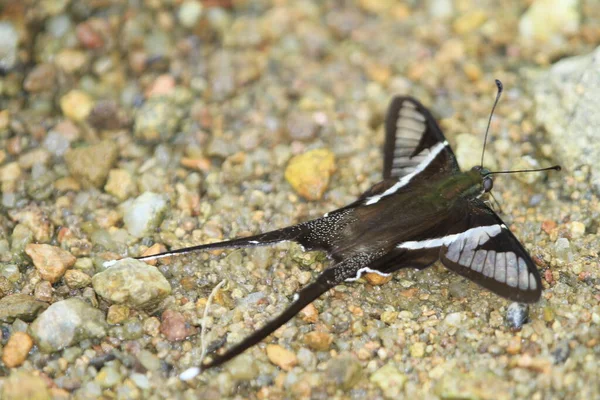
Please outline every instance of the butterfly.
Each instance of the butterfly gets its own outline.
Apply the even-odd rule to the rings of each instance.
[[[439,260],[444,266],[502,297],[518,302],[533,303],[541,297],[542,283],[537,268],[526,250],[501,219],[484,201],[484,196],[493,189],[493,174],[524,171],[509,171],[491,172],[479,165],[467,171],[461,171],[454,153],[430,111],[413,97],[399,96],[392,99],[385,121],[385,143],[383,155],[383,180],[372,187],[351,204],[326,214],[320,218],[258,235],[221,242],[184,248],[138,259],[147,260],[206,250],[263,246],[292,240],[308,251],[320,250],[327,254],[333,263],[316,280],[299,291],[287,309],[242,341],[221,354],[213,355],[210,361],[186,373],[187,378],[193,377],[203,370],[220,365],[261,341],[324,293],[339,284],[356,281],[366,272],[387,276],[400,269],[407,268],[425,269]],[[502,90],[501,82],[497,80],[498,92],[492,114]],[[556,166],[539,170],[561,169]]]

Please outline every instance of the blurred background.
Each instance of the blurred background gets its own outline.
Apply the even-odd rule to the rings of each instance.
[[[600,154],[600,3],[596,0],[261,1],[225,0],[0,0],[0,310],[2,357],[0,384],[4,398],[381,398],[599,398],[600,317],[599,226]],[[102,262],[265,231],[314,218],[351,202],[381,178],[383,121],[388,103],[395,94],[415,96],[433,111],[465,169],[479,162],[485,129],[495,94],[495,77],[504,83],[505,91],[492,122],[485,165],[493,169],[535,168],[561,163],[563,172],[497,178],[495,191],[504,211],[503,218],[532,254],[546,285],[541,303],[509,313],[507,302],[436,266],[424,272],[400,271],[391,282],[362,282],[334,289],[265,341],[217,371],[209,371],[190,383],[180,382],[177,374],[200,361],[200,327],[210,291],[224,278],[228,282],[209,307],[207,343],[210,351],[239,341],[286,306],[295,292],[329,264],[320,254],[304,253],[296,246],[205,254],[118,270],[107,269]]]

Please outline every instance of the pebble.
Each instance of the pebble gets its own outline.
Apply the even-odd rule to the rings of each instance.
[[[375,273],[368,273],[364,275],[364,277],[368,283],[374,286],[378,286],[383,285],[391,281],[393,277],[393,275],[383,276],[379,274]]]
[[[74,269],[71,270],[67,270],[64,275],[64,281],[69,288],[74,289],[80,289],[89,286],[91,282],[91,276],[81,271]]]
[[[104,366],[98,373],[95,378],[94,381],[104,388],[109,388],[113,387],[119,383],[122,379],[120,372],[113,366]]]
[[[305,141],[309,141],[315,138],[319,128],[314,119],[311,113],[298,111],[292,111],[288,117],[286,123],[287,132],[290,138],[294,140]]]
[[[19,223],[13,231],[12,247],[14,252],[16,237],[23,235],[28,236],[28,232],[16,232],[28,228],[29,234],[33,233],[33,237],[37,242],[46,243],[50,241],[54,233],[54,226],[51,220],[44,211],[36,206],[31,206],[20,210],[9,213],[10,218],[14,221],[18,221]]]
[[[130,308],[126,306],[117,304],[114,304],[109,307],[107,314],[107,323],[111,325],[116,325],[122,323],[129,318],[130,312]]]
[[[512,302],[508,307],[506,313],[506,322],[510,329],[514,331],[519,331],[527,321],[529,317],[529,307],[527,304]]]
[[[335,387],[345,390],[349,390],[358,383],[362,376],[363,370],[359,362],[354,357],[347,355],[342,355],[333,359],[328,362],[326,372],[325,372],[327,381]]]
[[[48,353],[54,352],[76,344],[84,340],[94,338],[101,338],[105,336],[107,331],[107,325],[103,313],[99,310],[94,308],[79,298],[70,298],[53,304],[41,314],[37,318],[30,326],[29,332],[37,345],[41,351]]]
[[[298,364],[298,360],[296,355],[291,351],[286,349],[279,345],[273,344],[269,344],[266,348],[267,356],[271,363],[279,367],[285,371],[288,371]]]
[[[584,226],[586,225],[581,222],[577,221],[571,221],[568,226],[571,234],[571,238],[575,239],[583,237],[585,234],[586,227]]]
[[[19,38],[18,32],[10,21],[0,21],[0,70],[10,70],[17,63],[17,54]]]
[[[23,332],[14,332],[10,337],[3,350],[2,359],[6,367],[11,368],[17,367],[23,364],[23,363],[27,358],[29,352],[33,346],[33,341],[27,333]]]
[[[335,156],[329,149],[315,149],[296,156],[291,159],[288,164],[285,171],[285,178],[295,191],[307,200],[319,200],[327,188],[331,176],[335,169]]]
[[[259,370],[256,364],[255,358],[247,354],[243,354],[235,358],[227,363],[225,367],[233,379],[246,382],[251,381],[256,378],[259,374]]]
[[[410,351],[411,357],[417,358],[421,358],[425,355],[425,351],[426,345],[424,342],[414,342],[410,347]]]
[[[161,96],[157,97],[153,97],[143,104],[136,114],[134,124],[134,133],[136,137],[145,140],[154,142],[155,141],[166,142],[175,134],[180,120],[180,112],[175,104],[167,96]]]
[[[35,267],[38,271],[43,279],[52,283],[57,282],[65,274],[66,270],[74,265],[76,261],[76,258],[68,252],[58,247],[45,244],[28,244],[25,249],[26,254],[31,258]]]
[[[63,113],[66,117],[75,122],[83,122],[88,117],[94,106],[94,101],[88,94],[80,90],[74,89],[64,95],[60,98],[60,106]]]
[[[180,7],[177,14],[178,18],[182,25],[186,28],[193,28],[198,22],[203,10],[203,7],[201,2],[197,0],[189,0],[183,2]]]
[[[174,310],[167,309],[162,313],[160,331],[169,341],[180,341],[195,333],[195,331],[186,320],[183,314]]]
[[[407,380],[407,378],[391,361],[380,368],[370,376],[369,380],[381,389],[386,398],[395,399],[400,398],[405,384]]]
[[[163,195],[158,194],[151,192],[144,192],[143,194],[135,198],[122,203],[120,207],[123,213],[123,220],[125,227],[130,234],[139,238],[151,235],[160,224],[167,210],[168,204]]]
[[[138,352],[137,358],[140,363],[146,370],[151,371],[156,371],[161,367],[160,359],[156,355],[145,349]]]
[[[86,188],[93,187],[99,188],[103,186],[109,174],[111,168],[116,161],[118,154],[118,148],[115,142],[107,140],[87,146],[74,149],[69,149],[65,154],[65,160],[70,173],[74,177]]]
[[[104,271],[93,276],[92,281],[93,287],[96,293],[111,303],[123,304],[135,309],[145,309],[153,307],[171,293],[171,286],[164,276],[154,267],[150,266],[143,262],[129,258],[115,262],[115,264]]]
[[[554,249],[556,257],[564,261],[569,261],[572,257],[571,247],[570,242],[567,238],[558,238],[554,245]]]
[[[321,351],[325,351],[329,349],[333,340],[333,336],[326,332],[322,332],[315,331],[307,333],[304,337],[304,341],[307,346],[314,350]]]
[[[19,293],[10,295],[0,299],[0,321],[11,323],[16,319],[19,319],[26,322],[31,322],[37,317],[39,313],[46,309],[48,306],[46,303],[39,301],[29,295]]]
[[[316,307],[311,303],[302,309],[299,314],[304,322],[313,323],[317,322],[318,321],[319,313]]]
[[[3,400],[20,400],[24,399],[33,400],[50,400],[52,397],[47,385],[47,381],[41,376],[31,371],[20,370],[12,369],[9,377],[4,379],[3,385],[1,391],[2,396],[0,396]]]
[[[488,17],[484,11],[478,9],[474,9],[474,10],[466,12],[455,19],[452,25],[455,32],[460,35],[464,35],[471,34],[482,25],[485,23]]]
[[[578,0],[535,0],[522,16],[519,22],[519,33],[521,38],[526,41],[547,42],[553,40],[564,40],[566,35],[576,32],[579,28],[580,18]]]
[[[56,67],[50,63],[43,63],[35,66],[25,79],[23,85],[28,92],[35,93],[49,91],[55,88],[56,82]]]
[[[107,181],[104,187],[104,190],[121,200],[125,200],[135,195],[137,191],[137,185],[131,173],[124,169],[110,169]]]

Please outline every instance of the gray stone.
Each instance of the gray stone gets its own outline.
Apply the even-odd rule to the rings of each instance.
[[[600,46],[594,52],[588,55],[567,58],[556,63],[547,71],[541,74],[535,79],[532,87],[536,108],[535,117],[539,125],[543,126],[547,132],[553,148],[557,149],[556,156],[567,170],[572,170],[582,165],[590,165],[591,182],[594,186],[595,190],[600,191],[600,170],[594,167],[600,158],[600,143],[597,139],[600,116],[597,105],[600,94]]]
[[[16,318],[28,322],[33,321],[41,311],[45,310],[48,306],[48,304],[37,300],[31,296],[23,294],[15,294],[4,297],[0,301],[0,321],[12,323]]]
[[[17,60],[18,39],[18,34],[13,24],[9,21],[2,21],[0,24],[0,70],[4,69],[5,70],[11,69],[15,64]]]
[[[139,238],[150,235],[160,224],[167,209],[168,204],[164,197],[158,194],[151,192],[146,192],[136,198],[123,203],[120,207],[123,212],[123,221],[128,232],[132,235]]]
[[[100,338],[105,336],[108,327],[103,314],[100,310],[94,308],[82,300],[77,298],[71,298],[53,304],[36,319],[30,326],[30,333],[41,351],[49,353],[57,351],[76,344],[84,340],[92,338]]]
[[[169,283],[163,275],[157,269],[143,262],[129,258],[115,262],[115,264],[104,271],[97,274],[92,278],[93,287],[97,294],[112,303],[124,304],[133,308],[142,309],[150,308],[156,305],[171,293],[171,288]]]
[[[134,133],[136,137],[149,141],[158,141],[163,142],[169,139],[175,134],[181,118],[181,113],[176,104],[167,97],[164,96],[151,99],[144,104],[137,112],[134,125]]]

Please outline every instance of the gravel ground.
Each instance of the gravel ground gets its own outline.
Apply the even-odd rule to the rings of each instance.
[[[321,1],[168,0],[128,1],[26,0],[0,3],[0,325],[1,341],[0,390],[4,399],[89,398],[263,398],[436,398],[499,399],[600,398],[600,303],[599,236],[600,206],[597,190],[588,181],[595,165],[578,163],[572,152],[588,153],[585,140],[572,143],[565,161],[556,134],[550,143],[536,115],[540,76],[560,59],[591,53],[600,43],[600,3],[592,0],[477,1],[439,0],[407,3],[389,0]],[[295,293],[329,265],[322,253],[304,253],[292,243],[244,251],[219,251],[163,260],[151,265],[127,259],[108,268],[106,261],[257,233],[311,219],[349,203],[380,179],[384,112],[393,94],[413,95],[432,108],[464,167],[478,163],[488,114],[495,94],[494,77],[503,80],[506,90],[492,123],[486,165],[504,169],[568,162],[562,173],[498,176],[494,191],[504,210],[503,218],[529,250],[541,272],[545,290],[540,302],[525,309],[496,296],[437,265],[422,272],[404,269],[383,285],[363,280],[333,289],[264,341],[221,368],[206,372],[190,382],[181,381],[178,374],[201,361],[200,326],[211,290],[225,279],[208,310],[206,341],[209,351],[237,342],[285,308]],[[598,99],[600,89],[573,84],[568,90]]]

